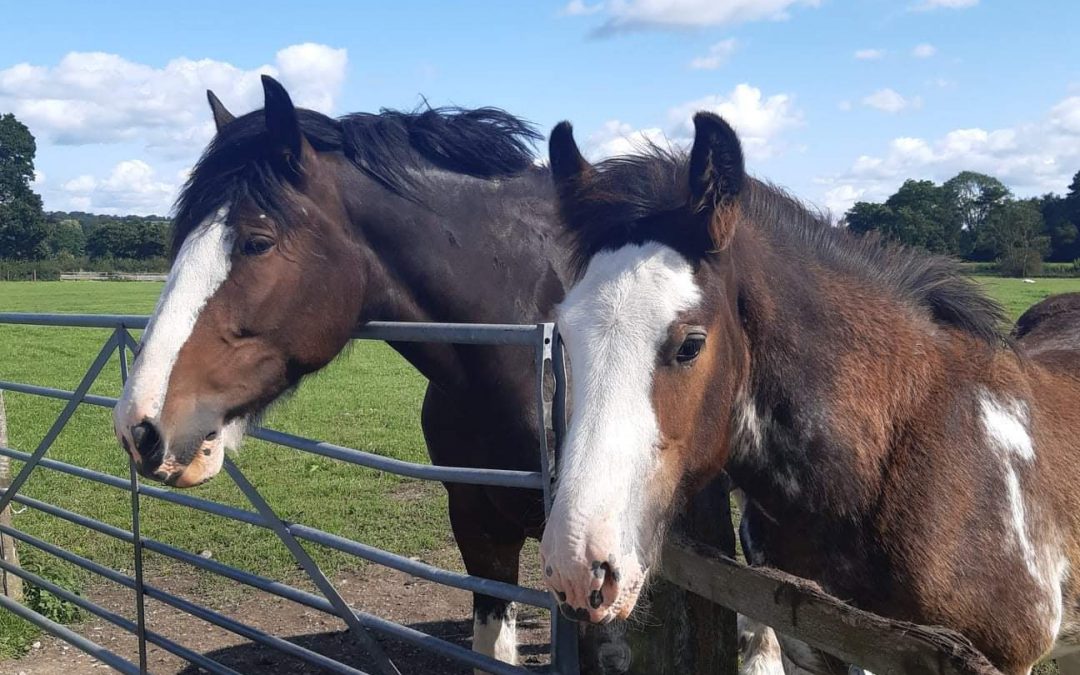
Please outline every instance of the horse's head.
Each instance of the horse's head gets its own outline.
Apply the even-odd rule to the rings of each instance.
[[[559,328],[569,351],[574,386],[571,422],[560,459],[554,503],[541,544],[546,584],[575,616],[599,623],[629,616],[657,554],[662,534],[685,493],[717,474],[726,461],[737,395],[747,378],[749,353],[741,322],[732,241],[741,216],[740,197],[746,183],[741,147],[733,130],[717,116],[703,113],[695,117],[696,136],[689,158],[659,150],[640,156],[613,159],[592,167],[580,156],[567,123],[555,128],[550,141],[550,158],[564,220],[576,235],[583,272],[558,309]]]
[[[143,475],[180,487],[194,486],[214,476],[221,468],[225,448],[237,443],[248,420],[306,375],[323,366],[342,350],[358,320],[359,300],[363,294],[362,251],[351,230],[334,173],[341,153],[316,151],[301,129],[301,122],[333,124],[329,118],[294,107],[284,88],[264,75],[265,108],[235,120],[213,95],[209,95],[218,133],[194,171],[178,203],[174,228],[174,261],[164,290],[143,338],[114,417],[115,432]]]

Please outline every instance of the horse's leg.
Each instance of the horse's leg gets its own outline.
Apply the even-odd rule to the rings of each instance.
[[[483,487],[463,484],[447,484],[451,527],[467,571],[471,575],[516,584],[518,580],[519,556],[525,537],[523,527],[504,516],[492,504]],[[422,426],[431,459],[435,464],[447,466],[477,466],[477,456],[491,441],[470,424],[474,417],[463,413],[451,398],[429,384],[422,409]],[[481,594],[473,594],[473,650],[504,662],[516,663],[517,655],[515,609],[511,602]]]
[[[520,553],[526,536],[520,526],[500,517],[481,487],[468,485],[448,485],[452,529],[468,574],[517,585]],[[473,594],[473,650],[514,665],[517,661],[516,610],[512,602],[482,594]]]

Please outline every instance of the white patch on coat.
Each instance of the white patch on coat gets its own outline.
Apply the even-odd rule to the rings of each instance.
[[[228,209],[223,207],[192,231],[185,240],[173,264],[155,310],[142,337],[140,348],[121,398],[114,411],[114,422],[118,434],[128,434],[130,428],[145,419],[159,420],[172,371],[182,348],[189,338],[205,305],[226,279],[230,271],[234,234],[226,225]]]
[[[505,616],[489,616],[484,620],[474,616],[473,639],[473,650],[503,662],[513,665],[517,665],[517,647],[516,620],[513,606],[508,606]],[[475,670],[476,675],[482,675],[485,671]]]
[[[1033,468],[1037,456],[1030,430],[1030,413],[1026,402],[1013,398],[1003,400],[986,389],[979,394],[982,427],[989,446],[997,455],[1003,466],[1007,506],[1006,523],[1013,532],[1017,547],[1030,576],[1045,593],[1042,597],[1032,598],[1046,618],[1051,639],[1055,639],[1060,631],[1063,618],[1062,588],[1068,573],[1068,562],[1061,553],[1053,528],[1038,525],[1037,516],[1031,511],[1038,506],[1029,502],[1024,492],[1022,474]]]
[[[763,450],[765,431],[765,420],[759,414],[753,397],[741,390],[736,399],[733,411],[734,419],[732,455],[744,457],[759,454]]]
[[[658,465],[659,426],[652,402],[652,384],[659,351],[668,338],[669,329],[681,313],[695,306],[702,298],[689,261],[672,249],[655,242],[598,253],[590,262],[581,280],[572,288],[558,309],[559,328],[566,344],[574,379],[571,424],[560,462],[554,506],[544,537],[546,562],[557,569],[556,575],[572,586],[583,584],[584,588],[564,589],[572,599],[578,589],[587,597],[590,572],[587,553],[605,561],[610,553],[631,564],[623,567],[624,591],[642,581],[631,577],[644,572],[636,558],[639,530],[644,524],[644,487]]]
[[[1027,404],[1017,398],[1003,402],[988,391],[983,391],[979,398],[983,426],[988,440],[997,451],[1005,455],[1011,455],[1028,462],[1034,460],[1035,456],[1033,442],[1028,429],[1029,415]]]

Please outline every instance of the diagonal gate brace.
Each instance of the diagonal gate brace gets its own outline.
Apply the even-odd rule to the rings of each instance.
[[[119,331],[114,331],[106,342],[69,400],[35,451],[27,461],[6,490],[0,496],[0,511],[7,507],[54,442],[84,398],[120,342]]]
[[[376,662],[382,675],[401,675],[399,670],[385,653],[380,645],[360,622],[351,609],[307,552],[298,542],[272,508],[228,456],[223,462],[227,472],[255,508],[271,530],[275,533],[326,598],[332,605]]]

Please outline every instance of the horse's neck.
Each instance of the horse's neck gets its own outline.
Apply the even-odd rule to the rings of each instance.
[[[371,249],[373,278],[369,280],[364,320],[488,323],[531,323],[550,319],[554,305],[564,292],[568,256],[559,237],[551,196],[514,181],[530,181],[529,177],[495,183],[460,177],[447,178],[451,185],[435,185],[423,205],[395,199],[392,207],[381,210],[377,222],[364,228]],[[417,343],[393,346],[431,380],[448,390],[493,386],[510,379],[498,371],[523,369],[515,362],[525,351],[511,349],[460,350],[453,346]],[[507,360],[514,361],[514,369],[508,367]]]
[[[868,289],[863,280],[834,273],[780,252],[768,250],[750,258],[764,260],[763,267],[746,271],[742,284],[751,364],[749,378],[733,414],[734,439],[729,471],[738,483],[773,516],[820,517],[823,524],[870,515],[878,498],[883,474],[899,436],[927,402],[940,377],[943,348],[950,337],[896,299]]]

